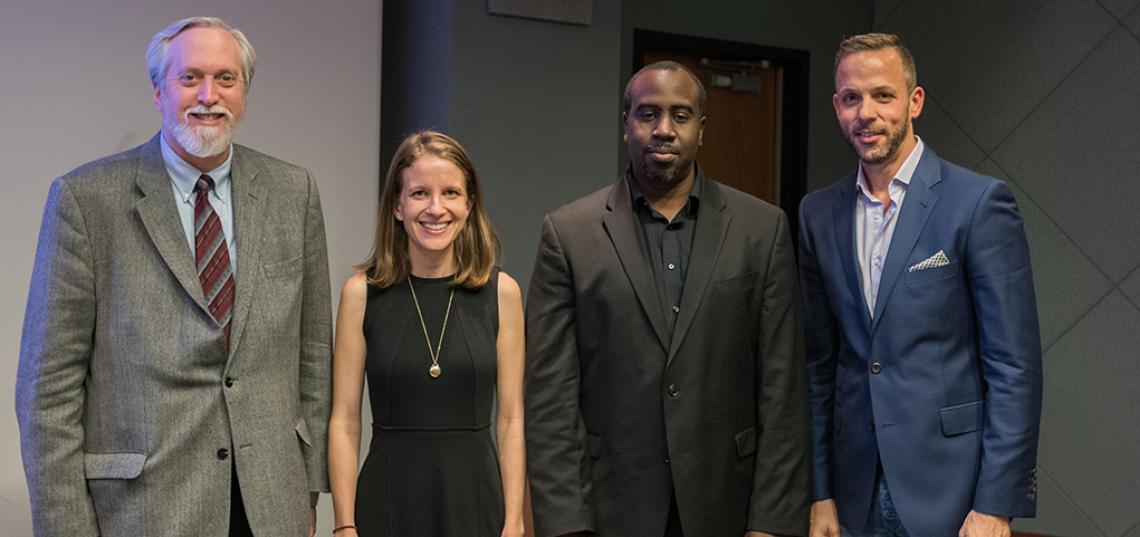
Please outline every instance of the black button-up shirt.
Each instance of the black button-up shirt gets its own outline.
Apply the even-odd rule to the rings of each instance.
[[[650,206],[646,198],[639,189],[631,172],[627,176],[641,235],[640,243],[643,255],[651,267],[660,302],[663,306],[670,334],[673,329],[680,311],[682,294],[690,256],[699,205],[699,195],[702,184],[702,175],[698,172],[690,190],[688,201],[671,221]]]

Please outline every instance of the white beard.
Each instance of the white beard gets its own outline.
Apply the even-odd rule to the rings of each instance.
[[[210,107],[198,106],[185,111],[179,121],[171,126],[171,131],[180,146],[191,155],[201,158],[205,158],[219,155],[227,151],[231,144],[234,130],[237,124],[231,112],[223,106]],[[226,115],[229,120],[227,125],[217,127],[201,126],[194,127],[190,126],[188,117],[190,113],[221,113]]]

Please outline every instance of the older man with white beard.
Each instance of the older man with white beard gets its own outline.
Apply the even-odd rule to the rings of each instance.
[[[326,430],[330,399],[330,294],[324,226],[315,182],[306,170],[230,142],[234,129],[242,120],[256,57],[246,36],[219,19],[198,17],[179,21],[156,34],[147,52],[147,64],[163,126],[160,133],[142,146],[85,165],[54,181],[47,200],[25,319],[16,389],[22,451],[37,536],[294,536],[314,534],[316,493],[328,490],[325,460]]]

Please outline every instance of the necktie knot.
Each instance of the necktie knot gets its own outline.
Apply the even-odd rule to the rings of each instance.
[[[207,192],[215,187],[213,179],[208,175],[202,174],[196,183],[194,188],[194,192],[198,192],[203,191]]]

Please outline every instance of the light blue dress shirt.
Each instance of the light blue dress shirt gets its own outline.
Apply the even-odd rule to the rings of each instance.
[[[917,143],[888,186],[888,192],[891,202],[884,212],[884,203],[873,196],[866,182],[861,162],[858,168],[855,208],[856,260],[860,269],[863,293],[869,311],[873,316],[882,271],[890,246],[894,231],[911,179],[921,157],[924,147],[923,141],[916,136]]]
[[[171,179],[177,208],[192,256],[195,248],[194,213],[195,197],[193,190],[199,178],[203,173],[177,155],[166,143],[164,136],[160,136],[160,145],[165,166]],[[236,276],[236,253],[234,241],[231,169],[233,152],[231,147],[229,155],[221,165],[205,174],[213,179],[215,186],[207,198],[219,218],[226,241],[232,271]]]

